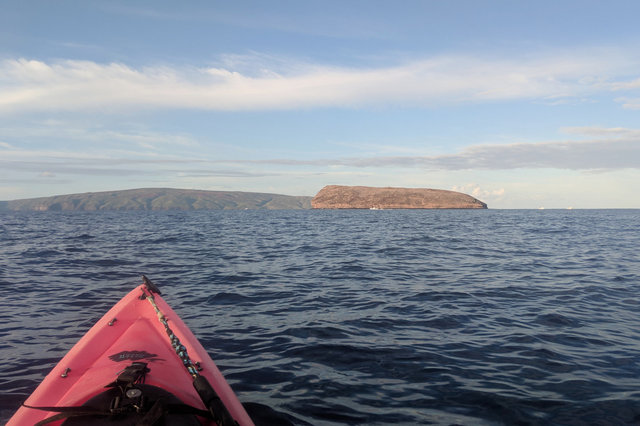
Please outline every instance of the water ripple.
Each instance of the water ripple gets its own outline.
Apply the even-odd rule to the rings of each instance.
[[[0,212],[0,385],[0,421],[6,420],[56,362],[110,306],[138,283],[141,272],[149,275],[162,287],[168,301],[202,341],[238,394],[262,424],[408,424],[531,425],[632,424],[640,422],[640,319],[638,312],[640,288],[640,212],[636,210],[571,211],[488,211],[272,211],[67,213],[63,212]]]

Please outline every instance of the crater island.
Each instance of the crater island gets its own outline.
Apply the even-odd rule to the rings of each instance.
[[[317,209],[487,209],[487,204],[469,195],[454,191],[423,188],[404,188],[382,187],[350,186],[330,185],[321,189],[311,201],[312,208]]]

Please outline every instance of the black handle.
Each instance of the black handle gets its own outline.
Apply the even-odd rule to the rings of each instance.
[[[204,376],[198,376],[193,380],[193,385],[203,402],[219,426],[237,426],[238,424],[233,418],[224,405],[218,395],[208,381]]]

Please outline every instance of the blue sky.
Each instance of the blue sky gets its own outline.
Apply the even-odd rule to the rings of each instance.
[[[475,196],[495,208],[640,208],[640,16],[640,2],[634,1],[313,1],[162,2],[100,1],[0,1],[0,200],[83,192],[148,187],[167,187],[312,195],[328,184],[441,188],[458,190]]]

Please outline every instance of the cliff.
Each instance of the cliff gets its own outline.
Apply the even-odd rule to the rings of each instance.
[[[300,197],[275,194],[242,192],[193,190],[161,188],[148,188],[117,191],[95,192],[8,201],[0,202],[0,209],[19,211],[35,210],[40,211],[85,211],[108,210],[204,210],[285,209],[309,209],[311,197],[300,196]]]
[[[329,185],[320,190],[316,196],[310,201],[313,209],[487,209],[486,204],[468,195],[454,191],[414,188],[381,188],[358,186],[347,186]]]

